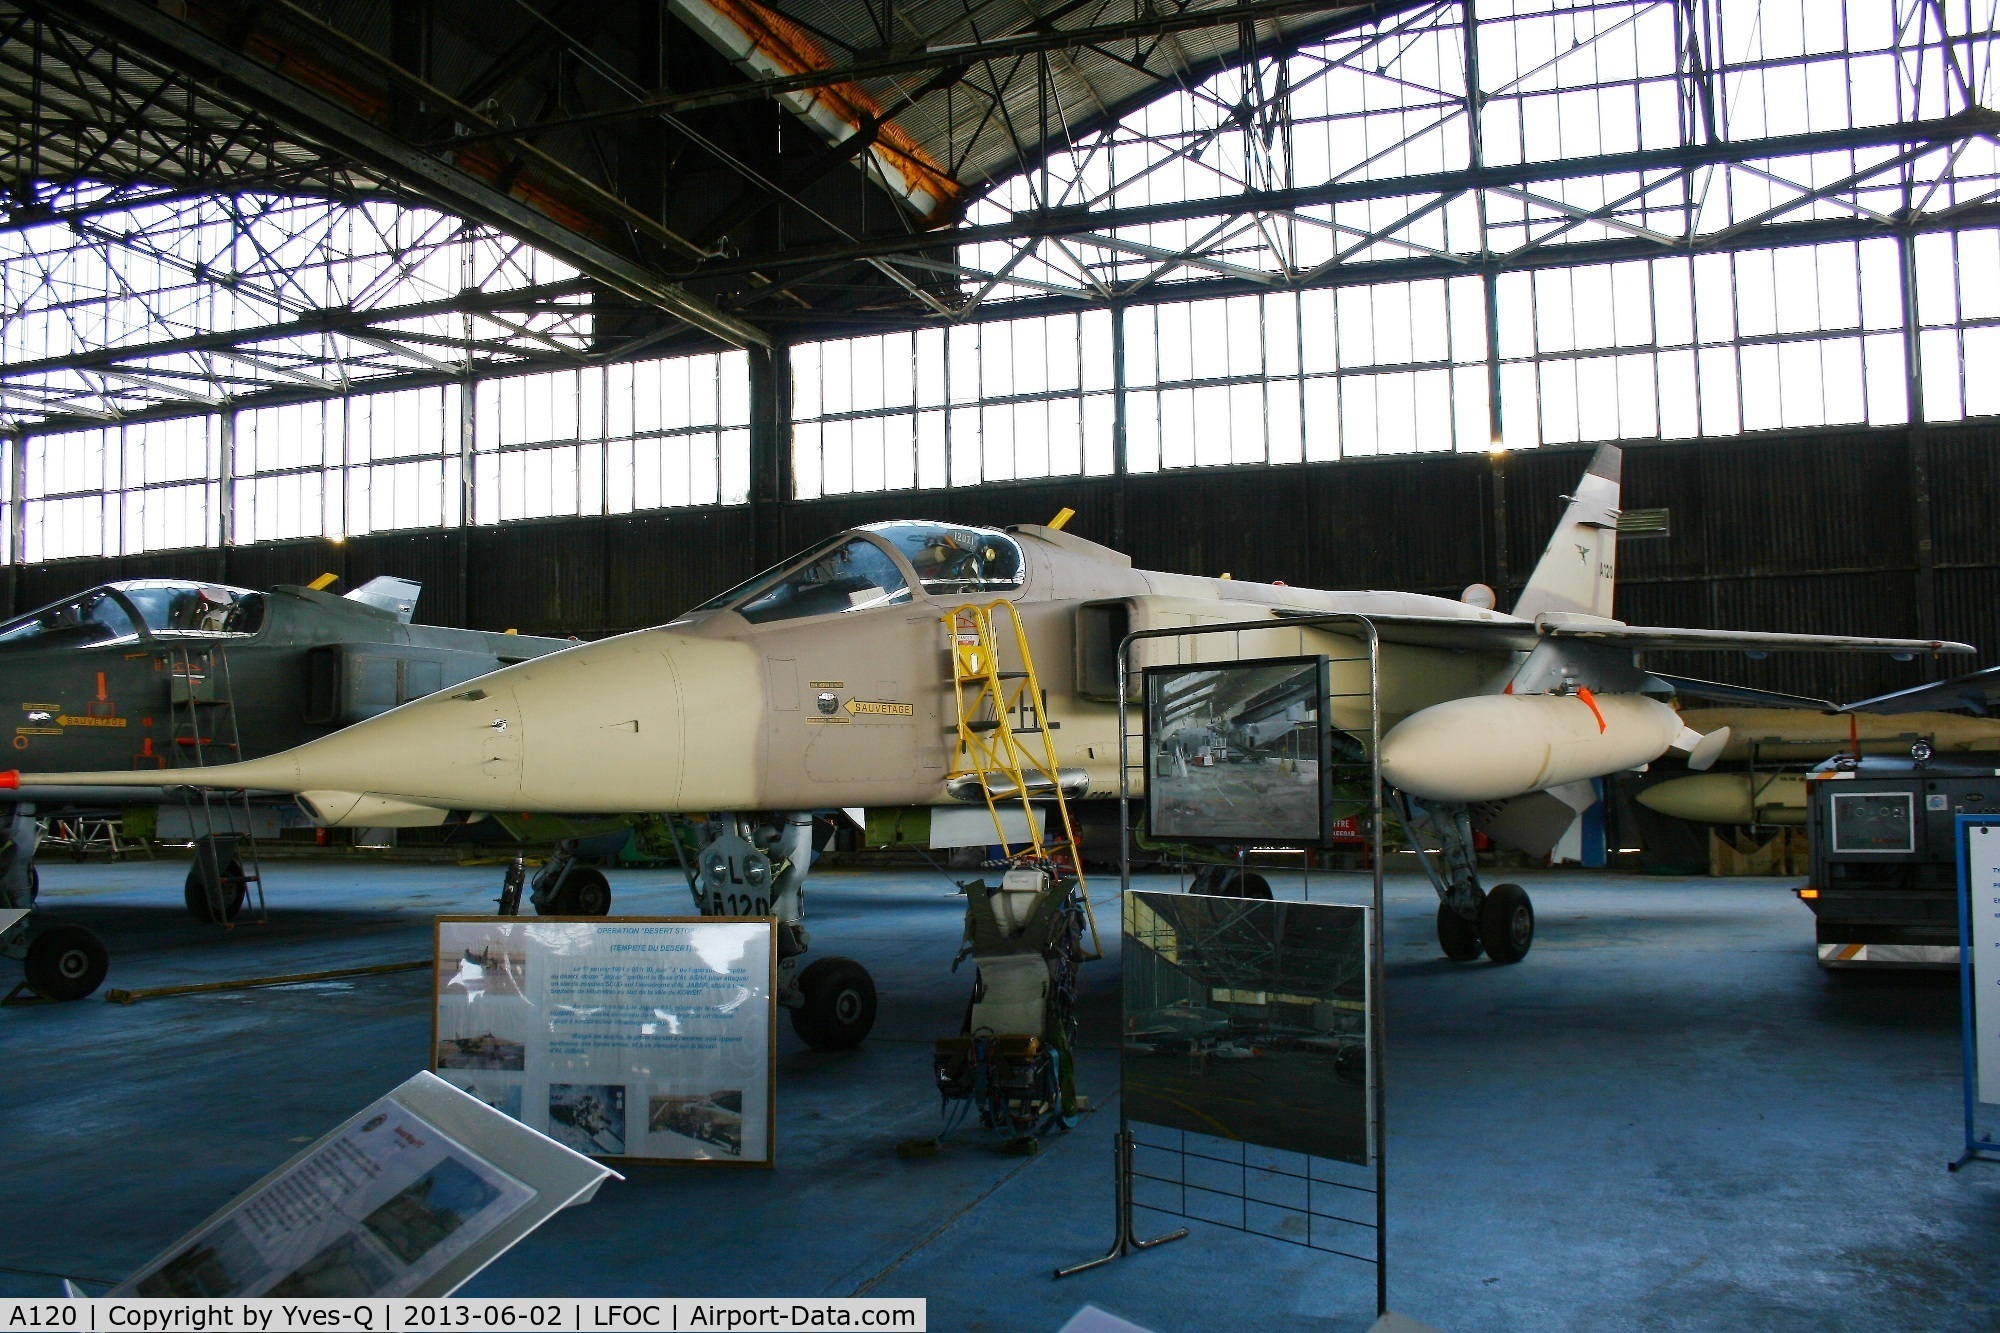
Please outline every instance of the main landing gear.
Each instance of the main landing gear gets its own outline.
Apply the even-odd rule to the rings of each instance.
[[[824,1052],[858,1047],[871,1031],[877,1011],[876,989],[867,970],[851,959],[830,956],[799,967],[811,941],[804,927],[804,885],[815,852],[813,818],[809,811],[725,813],[696,824],[698,850],[693,867],[688,868],[689,888],[703,916],[773,916],[777,918],[778,1003],[789,1010],[795,1032],[808,1046]]]
[[[83,999],[98,989],[108,971],[108,950],[96,933],[75,924],[43,925],[35,906],[38,884],[33,862],[41,834],[31,805],[19,805],[4,822],[5,842],[0,848],[0,908],[21,909],[0,918],[0,953],[22,961],[26,987],[48,1001],[67,1001]]]
[[[611,908],[611,891],[607,877],[598,869],[580,863],[576,839],[559,841],[552,856],[528,879],[523,862],[517,859],[503,884],[501,907],[503,916],[518,913],[524,882],[529,891],[530,902],[538,916],[608,916]]]
[[[1523,960],[1532,947],[1536,922],[1530,897],[1519,884],[1502,883],[1487,891],[1480,886],[1469,812],[1465,805],[1426,805],[1399,794],[1392,805],[1408,840],[1438,894],[1437,935],[1443,954],[1454,961],[1470,963],[1484,954],[1495,963],[1510,964]],[[1440,844],[1435,863],[1418,838],[1419,830],[1429,834]]]

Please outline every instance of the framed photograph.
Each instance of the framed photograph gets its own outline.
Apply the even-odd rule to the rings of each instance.
[[[1331,733],[1326,704],[1330,688],[1325,657],[1304,657],[1152,667],[1144,670],[1146,831],[1152,839],[1190,843],[1244,843],[1308,848],[1323,845],[1330,834]]]
[[[480,916],[436,918],[433,1071],[453,1086],[585,1156],[617,1162],[704,1162],[765,1166],[773,1163],[775,1103],[776,931],[772,918],[524,918]]]

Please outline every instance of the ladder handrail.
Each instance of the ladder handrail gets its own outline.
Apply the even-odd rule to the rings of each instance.
[[[201,649],[202,663],[197,676],[194,647],[184,643],[173,645],[169,659],[169,702],[176,762],[180,757],[183,725],[194,767],[205,768],[208,745],[222,743],[240,760],[243,756],[240,729],[233,688],[233,674],[222,644],[208,644]],[[247,791],[237,790],[220,794],[207,787],[196,789],[199,798],[201,837],[211,841],[217,836],[216,804],[219,800],[224,809],[242,808],[242,842],[248,846],[247,865],[239,853],[238,862],[246,891],[255,886],[257,921],[268,922],[268,909],[261,882],[261,866]],[[210,905],[226,927],[235,924],[226,920],[222,864],[214,864],[216,901]],[[196,681],[210,681],[220,668],[220,698],[199,699]],[[218,726],[204,730],[201,709],[205,703],[219,710]],[[183,797],[193,827],[195,821],[195,801]],[[186,698],[175,699],[174,682],[177,677]],[[226,718],[229,739],[222,740],[219,723]],[[185,724],[180,711],[186,707]],[[200,853],[195,860],[200,871]]]
[[[1092,960],[1103,955],[1074,826],[1061,785],[1059,767],[1030,645],[1017,607],[1005,598],[983,604],[969,603],[954,608],[940,618],[948,632],[958,743],[946,780],[966,772],[957,766],[960,754],[971,764],[1005,856],[1014,857],[989,776],[998,771],[1013,782],[1013,798],[1020,801],[1027,823],[1029,857],[1049,865],[1056,860],[1051,850],[1067,851],[1091,935]],[[1047,783],[1061,817],[1062,839],[1045,842],[1037,825],[1026,773],[1032,767]],[[1022,671],[1001,673],[992,613],[999,607],[1010,617]],[[1040,761],[1023,746],[1008,716],[1026,700],[1043,743]],[[993,702],[994,726],[983,732],[974,728],[975,715],[989,698]],[[961,624],[969,617],[974,643],[966,645]],[[1017,683],[1011,699],[1008,695],[1005,680]],[[968,710],[967,686],[977,687]]]

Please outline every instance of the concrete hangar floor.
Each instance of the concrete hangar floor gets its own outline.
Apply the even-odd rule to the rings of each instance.
[[[1686,881],[1548,874],[1528,882],[1541,918],[1534,953],[1520,967],[1455,966],[1436,956],[1431,890],[1414,878],[1391,882],[1389,1072],[1392,1305],[1441,1329],[2000,1329],[2000,1167],[1943,1170],[1959,1141],[1958,995],[1950,976],[1824,977],[1812,960],[1810,919],[1781,881]],[[949,972],[962,902],[936,873],[824,873],[813,879],[815,947],[863,961],[883,995],[876,1033],[858,1052],[814,1054],[781,1023],[778,1166],[767,1171],[643,1168],[557,1219],[473,1282],[469,1295],[918,1295],[937,1330],[1053,1330],[1088,1300],[1156,1330],[1363,1329],[1373,1310],[1367,1269],[1284,1243],[1197,1225],[1193,1239],[1057,1283],[1050,1268],[1100,1253],[1108,1239],[1111,1112],[1093,1116],[1036,1158],[1006,1157],[965,1129],[934,1160],[898,1160],[897,1140],[936,1132],[938,1104],[927,1079],[930,1039],[957,1030],[968,980]],[[404,974],[113,1006],[99,1001],[0,1010],[0,1178],[9,1217],[0,1232],[0,1294],[48,1295],[65,1274],[100,1292],[296,1148],[426,1062],[428,977]],[[43,904],[107,935],[116,987],[136,988],[421,958],[433,912],[489,911],[499,872],[486,867],[270,865],[273,924],[221,935],[186,918],[177,864],[67,865],[43,865]],[[1116,955],[1086,971],[1081,1089],[1103,1106],[1116,1090]],[[617,873],[621,911],[684,912],[677,874]],[[1115,923],[1113,884],[1099,881],[1097,913]]]

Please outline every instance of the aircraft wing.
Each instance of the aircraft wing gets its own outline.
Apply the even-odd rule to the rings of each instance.
[[[1840,635],[1795,634],[1728,630],[1712,630],[1575,623],[1537,626],[1551,637],[1587,640],[1635,650],[1876,653],[1944,653],[1969,654],[1977,651],[1969,644],[1947,641]]]
[[[1498,652],[1532,650],[1543,638],[1570,639],[1641,651],[1852,652],[1906,654],[1975,652],[1971,645],[1949,641],[1839,635],[1798,634],[1637,626],[1589,618],[1570,620],[1539,619],[1535,621],[1399,615],[1370,615],[1383,642],[1416,646]],[[1332,613],[1290,608],[1277,612],[1281,619],[1307,620]]]
[[[2000,702],[2000,667],[1993,667],[1945,681],[1885,694],[1842,706],[1837,711],[1843,713],[1899,714],[1924,711],[1966,709],[1979,716],[1990,716]]]

